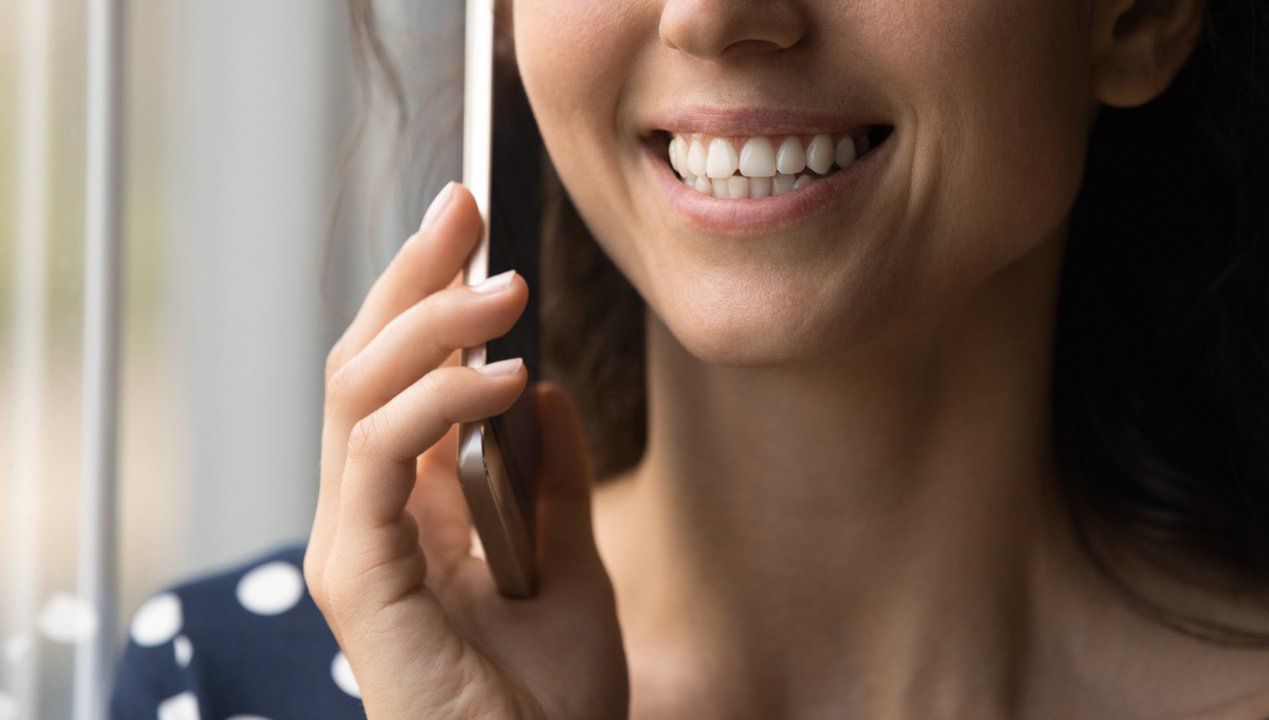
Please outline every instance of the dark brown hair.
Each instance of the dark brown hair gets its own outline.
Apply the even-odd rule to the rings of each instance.
[[[1084,182],[1075,203],[1062,274],[1052,390],[1052,417],[1062,483],[1073,526],[1091,561],[1137,608],[1158,622],[1195,637],[1238,646],[1269,647],[1269,636],[1176,611],[1142,595],[1115,569],[1096,539],[1106,537],[1186,582],[1201,584],[1194,558],[1218,567],[1229,591],[1263,600],[1269,582],[1269,214],[1269,6],[1265,0],[1207,0],[1200,44],[1169,88],[1157,99],[1137,109],[1102,108],[1091,135]],[[581,406],[599,477],[626,471],[641,458],[645,446],[644,301],[594,241],[555,175],[548,157],[540,289],[543,375],[562,382]],[[400,78],[376,27],[371,0],[348,0],[362,83],[372,82],[370,59],[404,118],[408,106]]]

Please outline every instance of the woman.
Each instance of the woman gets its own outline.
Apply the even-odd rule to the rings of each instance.
[[[556,380],[528,388],[522,364],[458,368],[456,350],[503,334],[523,311],[530,288],[515,274],[461,288],[460,267],[477,240],[481,220],[467,191],[448,185],[373,288],[328,359],[319,505],[308,544],[175,589],[138,612],[115,699],[117,715],[352,717],[399,718],[1061,718],[1242,719],[1269,717],[1269,456],[1266,227],[1267,4],[1245,0],[1069,0],[871,3],[818,0],[516,0],[516,60],[562,190],[551,209],[544,319]],[[455,475],[455,423],[503,412],[522,391],[541,394],[540,595],[527,603],[498,597],[471,534]]]

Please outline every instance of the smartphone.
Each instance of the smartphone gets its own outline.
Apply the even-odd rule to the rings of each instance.
[[[467,505],[498,592],[507,597],[533,597],[536,593],[536,542],[535,513],[538,467],[538,409],[533,384],[538,378],[538,320],[536,294],[542,209],[540,135],[516,68],[510,29],[510,4],[499,0],[466,0],[463,183],[473,194],[484,221],[484,234],[464,267],[464,282],[470,286],[512,267],[524,278],[530,289],[527,307],[508,334],[462,352],[462,364],[472,368],[513,357],[523,357],[530,383],[508,411],[481,421],[460,423],[458,473]]]

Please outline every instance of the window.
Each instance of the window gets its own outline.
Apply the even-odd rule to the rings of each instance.
[[[226,566],[275,545],[306,540],[317,492],[324,356],[399,243],[417,223],[417,206],[458,171],[458,144],[401,208],[380,202],[385,171],[363,160],[353,164],[354,189],[333,217],[338,174],[363,97],[355,80],[346,8],[342,2],[222,0],[13,0],[0,29],[0,377],[0,718],[102,718],[114,662],[137,606],[166,585]],[[395,146],[390,110],[373,115],[364,156],[390,156]],[[119,44],[117,66],[91,58],[94,37]],[[385,3],[384,15],[445,13],[453,8]],[[117,308],[94,298],[111,282],[119,283]],[[117,157],[121,183],[89,159]],[[93,134],[110,128],[113,107],[120,111],[119,134]],[[85,249],[90,238],[105,239],[103,256]],[[331,217],[336,218],[329,255],[324,250]],[[110,213],[117,212],[119,233],[111,233]]]

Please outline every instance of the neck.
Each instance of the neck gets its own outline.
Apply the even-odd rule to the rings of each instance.
[[[982,284],[963,303],[890,325],[884,333],[835,356],[780,367],[738,368],[705,363],[687,351],[653,312],[647,318],[649,441],[643,460],[623,483],[623,514],[634,513],[638,536],[613,580],[634,616],[622,622],[648,626],[664,646],[659,666],[670,673],[675,652],[688,664],[708,653],[720,677],[738,678],[760,707],[855,707],[867,717],[945,715],[949,709],[979,717],[1008,716],[1023,635],[1040,551],[1057,509],[1049,422],[1052,343],[1062,242],[1054,237]]]

